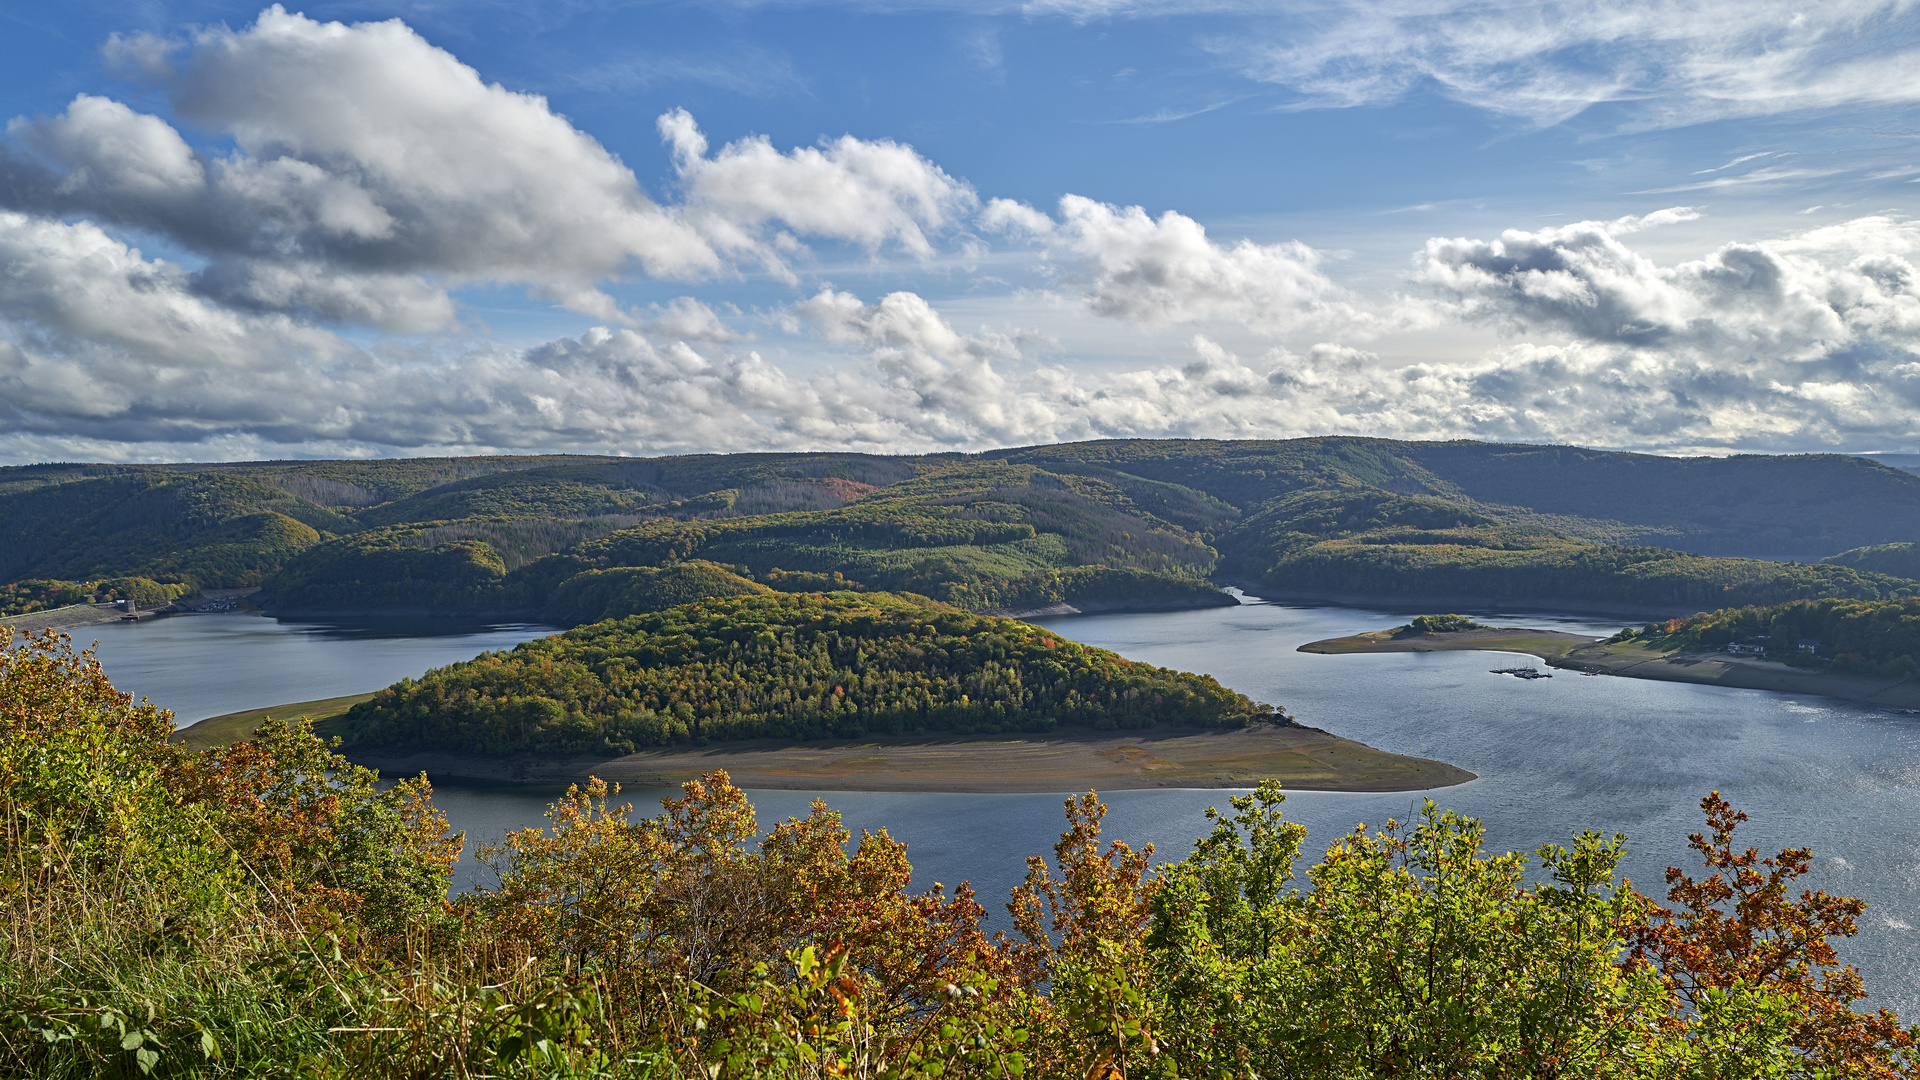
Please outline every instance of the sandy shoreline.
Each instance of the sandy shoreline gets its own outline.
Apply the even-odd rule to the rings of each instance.
[[[1396,634],[1392,629],[1374,631],[1311,642],[1296,648],[1298,652],[1327,654],[1453,651],[1508,651],[1529,653],[1551,662],[1578,648],[1593,644],[1601,639],[1555,631],[1520,628],[1483,628],[1474,630],[1424,634]]]
[[[1266,584],[1256,580],[1232,582],[1251,597],[1278,603],[1339,606],[1412,613],[1435,612],[1511,612],[1516,610],[1623,619],[1637,624],[1651,619],[1684,618],[1700,612],[1701,605],[1650,605],[1575,598],[1469,594],[1377,594],[1298,588]]]
[[[1597,674],[1832,697],[1889,707],[1920,709],[1920,679],[1879,677],[1815,671],[1721,653],[1662,651],[1637,642],[1608,643],[1605,639],[1523,628],[1488,628],[1450,633],[1395,636],[1393,630],[1381,630],[1312,642],[1298,647],[1301,652],[1331,654],[1473,650],[1522,652],[1540,657],[1552,667]]]
[[[170,740],[197,751],[242,741],[250,737],[262,722],[270,716],[282,718],[304,718],[317,722],[342,714],[353,706],[374,696],[373,691],[359,694],[258,708],[208,718],[176,730]]]
[[[1474,774],[1445,763],[1391,754],[1311,728],[1285,727],[1214,733],[1012,738],[1002,736],[926,741],[859,739],[803,744],[769,744],[648,751],[611,759],[505,759],[443,753],[385,753],[373,748],[346,749],[347,758],[390,775],[412,774],[524,784],[563,784],[594,776],[628,786],[670,787],[714,769],[726,769],[735,783],[746,788],[905,792],[1025,793],[1166,788],[1250,788],[1274,778],[1291,790],[1408,791],[1451,786],[1474,779]]]
[[[1663,653],[1632,643],[1596,644],[1573,650],[1560,659],[1548,661],[1557,667],[1630,677],[1832,697],[1894,708],[1920,709],[1920,680],[1810,671],[1748,657],[1739,657],[1721,653]]]

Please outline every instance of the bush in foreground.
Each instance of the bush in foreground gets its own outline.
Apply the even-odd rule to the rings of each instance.
[[[1284,819],[1277,785],[1235,798],[1183,861],[1153,868],[1152,852],[1105,841],[1094,795],[1067,801],[1068,831],[1011,896],[1012,935],[987,934],[971,889],[913,891],[905,847],[880,831],[854,839],[825,805],[763,832],[744,793],[714,773],[641,820],[596,781],[555,802],[548,827],[515,832],[483,855],[498,873],[495,886],[449,900],[446,873],[457,849],[422,782],[382,790],[298,726],[272,723],[254,743],[195,755],[167,742],[168,716],[113,691],[93,660],[50,634],[0,652],[0,1074],[12,1076],[563,1077],[1305,1077],[1877,1078],[1915,1076],[1914,1036],[1887,1013],[1854,1012],[1865,991],[1828,943],[1853,932],[1860,901],[1789,890],[1810,860],[1802,849],[1766,859],[1732,845],[1742,816],[1713,794],[1703,801],[1709,828],[1692,839],[1709,871],[1701,880],[1671,870],[1666,908],[1616,878],[1623,838],[1586,834],[1528,857],[1484,852],[1479,824],[1429,806],[1414,820],[1343,836],[1296,882],[1305,829]]]

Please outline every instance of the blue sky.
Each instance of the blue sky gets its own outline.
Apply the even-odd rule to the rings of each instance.
[[[1031,4],[320,3],[285,9],[210,3],[12,5],[0,11],[7,134],[0,146],[0,460],[153,460],[554,450],[633,453],[825,447],[916,452],[1101,437],[1365,435],[1565,442],[1663,452],[1920,451],[1920,227],[1911,222],[1920,21],[1904,3],[1746,3],[1154,2],[1055,0]]]

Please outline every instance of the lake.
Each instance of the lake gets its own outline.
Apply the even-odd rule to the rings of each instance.
[[[132,623],[116,622],[80,627],[70,631],[77,646],[92,643],[114,686],[175,712],[177,725],[266,705],[315,700],[377,690],[406,677],[418,677],[427,670],[557,632],[556,628],[534,624],[489,625],[438,621],[389,620],[342,623],[285,622],[257,614],[236,612],[165,617]]]
[[[1208,673],[1255,699],[1284,705],[1300,722],[1388,750],[1448,761],[1478,774],[1472,783],[1421,794],[1292,793],[1287,815],[1308,826],[1314,853],[1357,823],[1408,817],[1425,797],[1483,820],[1495,850],[1529,850],[1590,827],[1631,836],[1627,871],[1643,891],[1660,898],[1666,866],[1695,867],[1684,837],[1702,828],[1698,799],[1715,788],[1752,816],[1738,837],[1767,854],[1787,845],[1812,847],[1816,860],[1807,885],[1863,897],[1871,904],[1858,937],[1841,946],[1847,960],[1860,966],[1877,1004],[1920,1018],[1920,795],[1920,717],[1825,698],[1557,672],[1555,678],[1527,681],[1490,673],[1516,656],[1471,652],[1326,656],[1295,652],[1306,641],[1406,622],[1407,612],[1249,602],[1233,608],[1040,620],[1065,636],[1155,664]],[[94,628],[110,678],[191,720],[259,705],[369,690],[441,664],[551,632],[539,626],[438,627],[285,623],[249,615],[200,615]],[[976,795],[830,792],[817,795],[839,810],[853,830],[885,828],[909,844],[918,883],[971,881],[996,916],[1029,855],[1047,853],[1061,830],[1063,795]],[[1224,804],[1231,791],[1158,790],[1110,793],[1107,833],[1179,859],[1202,830],[1205,807]],[[435,799],[475,843],[539,821],[551,791],[442,785]],[[1502,624],[1606,634],[1619,624],[1511,610],[1479,617]],[[805,810],[809,792],[756,792],[763,823]],[[641,812],[651,812],[662,792],[629,791]],[[466,888],[485,871],[468,859],[460,870]]]

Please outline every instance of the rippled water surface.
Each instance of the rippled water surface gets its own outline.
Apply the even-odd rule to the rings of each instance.
[[[1763,851],[1806,845],[1815,850],[1814,886],[1861,896],[1872,905],[1845,956],[1862,968],[1879,1003],[1920,1018],[1920,949],[1911,926],[1920,921],[1920,717],[1816,697],[1560,673],[1529,682],[1488,672],[1522,658],[1493,652],[1319,656],[1294,651],[1306,641],[1405,622],[1406,612],[1248,603],[1240,607],[1176,613],[1103,615],[1046,620],[1066,636],[1152,663],[1208,673],[1252,697],[1284,705],[1299,721],[1391,751],[1445,760],[1478,774],[1472,783],[1421,794],[1293,793],[1286,808],[1320,846],[1356,824],[1406,816],[1426,797],[1484,820],[1494,848],[1528,850],[1591,827],[1630,835],[1629,873],[1643,890],[1657,894],[1667,865],[1692,866],[1684,837],[1701,827],[1698,798],[1716,788],[1753,817],[1740,836]],[[373,632],[210,615],[100,628],[102,659],[115,681],[193,719],[262,704],[356,692],[550,631],[535,626],[474,628],[439,636],[373,636]],[[971,880],[992,912],[1023,873],[1025,855],[1048,852],[1061,829],[1061,795],[980,795],[820,792],[854,829],[883,827],[907,842],[921,882]],[[1177,859],[1201,831],[1206,806],[1223,804],[1229,792],[1173,790],[1111,793],[1108,832]],[[475,842],[539,821],[550,792],[443,786],[436,799]],[[1500,613],[1497,623],[1605,634],[1618,625],[1521,612]],[[803,811],[811,793],[759,792],[763,822]],[[631,791],[643,812],[663,793]],[[468,861],[462,883],[485,872]]]

